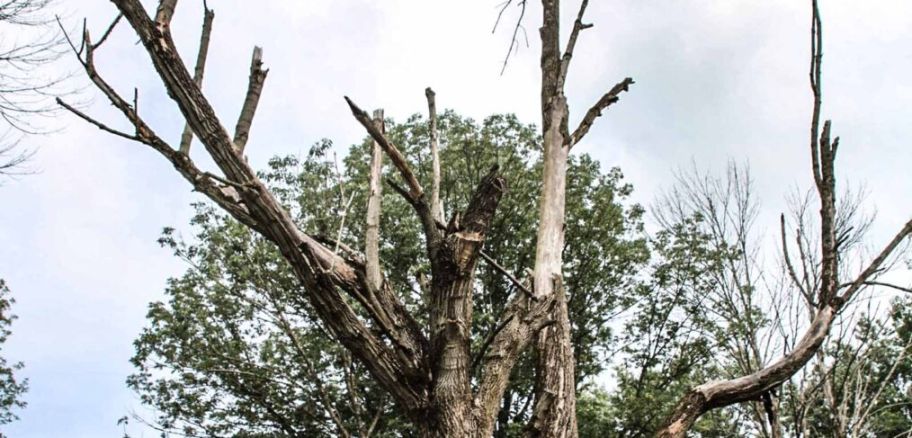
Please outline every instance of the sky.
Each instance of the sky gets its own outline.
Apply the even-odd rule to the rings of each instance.
[[[143,408],[124,382],[133,367],[128,363],[149,302],[162,298],[166,279],[181,274],[186,267],[155,242],[164,226],[187,231],[192,202],[201,200],[164,160],[143,146],[107,135],[67,114],[58,116],[56,133],[25,139],[24,146],[38,151],[30,165],[38,172],[0,185],[0,274],[13,290],[17,320],[3,354],[10,360],[23,361],[30,386],[20,420],[1,431],[10,437],[120,437],[116,419]],[[674,182],[674,170],[693,166],[720,174],[729,160],[750,164],[761,203],[760,230],[772,234],[787,195],[811,187],[808,144],[811,96],[808,84],[810,1],[684,0],[676,1],[608,0],[591,2],[587,18],[596,26],[582,33],[574,55],[567,86],[572,125],[610,87],[628,75],[637,82],[599,121],[573,153],[590,153],[606,167],[620,166],[635,189],[634,200],[647,205]],[[320,138],[332,138],[340,153],[365,135],[341,98],[346,94],[365,109],[384,107],[387,116],[400,120],[426,109],[424,87],[434,87],[438,106],[480,119],[493,113],[512,112],[528,123],[539,123],[538,6],[530,1],[518,50],[500,74],[517,8],[510,7],[498,32],[492,32],[500,0],[447,1],[431,0],[354,0],[262,1],[208,0],[216,15],[203,89],[227,127],[233,127],[243,99],[252,47],[262,45],[269,74],[247,148],[251,165],[261,169],[272,155],[304,152]],[[867,207],[878,215],[870,237],[876,247],[887,241],[912,214],[912,146],[912,123],[912,1],[821,1],[824,24],[824,113],[841,139],[837,169],[839,182],[868,189]],[[140,113],[161,136],[176,143],[183,123],[131,29],[123,22],[96,55],[99,72],[124,95],[138,88]],[[100,35],[117,12],[109,1],[68,0],[55,5],[67,27],[77,31],[84,16],[93,35]],[[172,26],[183,59],[195,59],[202,8],[197,1],[181,1]],[[87,101],[86,112],[119,127],[127,126],[100,94],[87,87],[75,98]],[[57,73],[76,72],[74,86],[87,86],[72,57],[54,65]],[[564,28],[568,30],[578,2],[564,1]],[[198,144],[190,154],[203,166],[211,166]],[[134,428],[134,436],[157,436]]]

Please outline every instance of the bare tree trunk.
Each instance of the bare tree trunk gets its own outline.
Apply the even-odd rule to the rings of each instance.
[[[560,4],[559,0],[543,0],[543,23],[540,32],[542,42],[541,63],[542,84],[541,89],[543,144],[543,182],[539,205],[539,223],[533,279],[533,292],[538,299],[555,295],[554,284],[560,284],[562,277],[562,254],[564,246],[564,230],[568,147],[566,139],[568,110],[561,83],[561,55],[559,42]],[[570,335],[570,327],[565,296],[561,290],[556,296],[554,323],[540,332],[536,344],[538,352],[536,392],[532,421],[528,429],[528,436],[572,438],[577,436],[575,404],[575,367]]]

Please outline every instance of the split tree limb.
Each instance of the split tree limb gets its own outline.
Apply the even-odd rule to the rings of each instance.
[[[194,75],[193,79],[197,86],[201,88],[204,74],[211,34],[214,17],[214,11],[208,8],[204,1],[204,18],[202,28],[198,53],[194,70]],[[184,128],[181,137],[179,151],[185,154],[189,154],[193,136],[189,124],[185,122]]]
[[[235,146],[239,152],[243,153],[249,137],[249,133],[268,72],[262,68],[263,64],[262,57],[262,47],[256,46],[253,50],[251,61],[248,87],[244,103],[235,129],[234,142]]]

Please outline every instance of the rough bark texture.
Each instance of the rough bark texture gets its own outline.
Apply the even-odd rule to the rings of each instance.
[[[525,348],[534,343],[543,327],[549,328],[539,340],[541,384],[536,399],[533,435],[573,438],[576,434],[573,353],[569,339],[570,327],[561,276],[567,155],[571,146],[563,84],[574,44],[583,25],[584,0],[563,58],[559,49],[558,0],[545,0],[545,24],[542,29],[542,109],[545,138],[545,177],[540,208],[542,227],[539,233],[533,278],[525,285],[501,267],[500,271],[518,286],[494,330],[473,358],[471,349],[474,273],[488,229],[506,185],[495,167],[481,180],[464,212],[448,225],[443,225],[434,92],[428,88],[433,175],[430,201],[405,157],[384,134],[381,113],[372,118],[346,98],[356,119],[374,139],[364,260],[350,253],[338,254],[300,228],[252,170],[243,155],[267,71],[263,69],[261,48],[254,49],[245,101],[233,136],[229,134],[200,89],[213,17],[207,8],[195,74],[191,75],[179,56],[169,29],[177,0],[162,0],[152,19],[139,0],[112,0],[137,34],[167,92],[181,112],[189,129],[176,149],[160,138],[140,116],[134,100],[132,105],[101,77],[94,64],[94,49],[87,31],[84,36],[85,53],[73,48],[91,81],[135,128],[134,134],[116,130],[58,99],[60,105],[106,132],[146,145],[168,160],[189,183],[236,219],[275,244],[301,283],[301,297],[307,300],[324,327],[359,361],[414,425],[421,436],[490,438],[513,367]],[[421,328],[381,273],[377,246],[379,239],[381,152],[388,156],[405,183],[405,189],[390,180],[392,187],[410,203],[422,224],[431,270],[428,328]],[[217,166],[220,175],[200,170],[186,152],[194,134]],[[581,138],[599,112],[613,102],[624,87],[603,101],[580,134]],[[377,421],[375,417],[371,424],[359,423],[360,434],[370,434]],[[475,392],[472,385],[472,369],[480,369]],[[337,413],[329,412],[333,420],[342,425]],[[352,433],[340,426],[340,435]]]
[[[538,299],[555,296],[553,284],[561,284],[566,190],[567,160],[569,149],[567,131],[568,108],[563,92],[563,77],[566,70],[562,64],[559,39],[560,5],[558,0],[543,0],[543,23],[540,32],[542,42],[541,61],[541,94],[543,141],[543,182],[539,205],[539,223],[533,279],[533,292]],[[575,405],[575,370],[566,300],[561,292],[555,301],[554,324],[539,333],[537,342],[538,354],[536,390],[532,421],[528,430],[528,436],[572,438],[577,436]]]
[[[198,87],[202,88],[202,83],[204,75],[206,62],[208,55],[208,50],[211,38],[212,26],[214,18],[214,12],[210,9],[204,7],[204,18],[197,57],[194,72],[194,81]],[[193,135],[189,125],[185,123],[184,129],[182,133],[179,150],[185,154],[189,153]]]
[[[388,286],[374,292],[365,288],[363,265],[341,258],[316,240],[298,229],[289,215],[266,188],[234,147],[234,143],[180,60],[167,27],[158,27],[149,18],[138,0],[116,0],[115,3],[139,36],[168,92],[211,157],[226,176],[220,179],[237,194],[238,198],[228,199],[217,196],[213,198],[235,217],[275,243],[302,283],[304,292],[314,309],[329,331],[362,362],[379,384],[388,390],[405,412],[415,419],[422,418],[428,406],[427,379],[424,362],[427,341],[416,323]],[[360,318],[339,291],[344,291],[365,304],[372,323],[368,325]],[[149,129],[138,134],[149,143],[161,142]],[[109,86],[103,90],[114,101],[122,101]],[[165,145],[156,149],[167,156],[174,150]],[[138,118],[125,104],[128,118]]]

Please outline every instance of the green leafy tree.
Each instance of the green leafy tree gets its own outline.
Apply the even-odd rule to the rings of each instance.
[[[392,414],[392,406],[362,369],[311,319],[295,278],[270,244],[206,204],[199,204],[192,223],[195,234],[189,243],[167,228],[160,241],[191,266],[186,274],[169,282],[167,302],[153,303],[148,314],[149,326],[136,342],[134,363],[139,371],[128,381],[160,415],[154,422],[163,429],[212,436],[252,434],[375,436],[407,433],[407,427]],[[577,342],[578,384],[581,388],[605,368],[613,339],[610,318],[634,303],[634,275],[649,256],[642,233],[641,208],[626,201],[632,190],[616,168],[604,173],[596,161],[584,155],[571,160],[567,218],[584,231],[568,233],[565,249],[567,290]],[[513,115],[495,115],[478,122],[448,111],[439,116],[440,160],[447,163],[441,193],[445,205],[457,210],[468,202],[461,194],[495,163],[511,184],[499,207],[508,213],[493,220],[484,251],[497,255],[496,264],[520,275],[531,266],[536,227],[535,216],[523,213],[534,209],[541,173],[540,142],[534,126],[521,124]],[[358,259],[363,244],[368,190],[362,184],[369,169],[370,141],[353,146],[341,165],[331,154],[331,142],[324,141],[314,146],[306,157],[284,157],[271,160],[269,170],[260,174],[280,201],[289,206],[300,226],[325,240],[328,246]],[[388,278],[412,310],[427,305],[422,285],[429,267],[415,264],[424,246],[409,205],[393,191],[384,191],[380,252]],[[474,317],[483,334],[495,332],[498,316],[516,287],[489,263],[480,269],[474,290],[480,299]],[[500,414],[496,434],[506,436],[529,418],[534,378],[529,356],[516,368]],[[390,124],[387,133],[410,158],[419,176],[430,172],[427,122],[416,115],[403,124]],[[484,348],[483,335],[473,346],[475,353]]]
[[[15,373],[22,369],[24,365],[20,362],[9,363],[4,355],[0,355],[0,425],[9,423],[18,419],[13,410],[26,407],[26,403],[22,398],[28,387],[28,379],[17,379]],[[10,291],[4,280],[0,279],[0,350],[11,333],[10,327],[16,317],[10,313],[14,300],[10,295]]]

